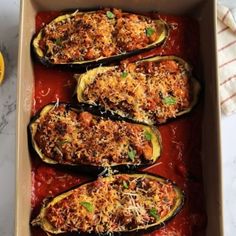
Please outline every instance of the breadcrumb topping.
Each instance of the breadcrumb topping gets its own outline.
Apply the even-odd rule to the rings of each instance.
[[[102,177],[95,181],[84,185],[74,190],[67,196],[61,200],[47,207],[46,218],[51,225],[56,229],[65,232],[77,231],[89,233],[93,232],[100,233],[105,233],[122,232],[150,225],[160,221],[171,214],[175,206],[177,197],[177,193],[173,185],[167,182],[162,182],[144,175],[140,175],[134,176],[126,174],[121,174],[104,178]]]
[[[128,13],[124,13],[119,9],[106,9],[93,12],[82,13],[78,11],[74,13],[62,20],[49,23],[43,30],[41,39],[39,42],[39,48],[43,51],[45,56],[52,62],[56,64],[98,59],[102,57],[108,57],[143,48],[157,40],[159,35],[158,25],[150,18],[145,16]]]
[[[44,156],[59,163],[68,164],[84,164],[98,166],[109,166],[117,164],[149,164],[154,162],[156,157],[153,157],[153,148],[151,138],[153,134],[144,129],[144,126],[121,121],[114,121],[93,115],[88,112],[77,113],[71,109],[67,109],[65,105],[60,105],[55,107],[36,121],[37,126],[37,130],[34,136],[35,141]]]
[[[140,121],[152,120],[156,123],[163,122],[170,118],[174,118],[180,112],[190,107],[192,99],[192,87],[188,71],[179,63],[177,61],[168,59],[154,62],[142,62],[137,64],[133,63],[129,63],[100,73],[98,72],[91,82],[86,87],[82,94],[84,101],[94,104],[98,104],[107,109],[115,111],[121,111],[122,113]]]

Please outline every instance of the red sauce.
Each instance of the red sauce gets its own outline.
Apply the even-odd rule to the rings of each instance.
[[[180,186],[185,193],[186,198],[184,207],[178,215],[162,228],[146,235],[155,236],[189,236],[204,235],[204,231],[206,224],[206,219],[201,168],[201,136],[202,110],[202,103],[200,100],[198,106],[189,114],[159,127],[162,136],[163,150],[161,157],[158,162],[154,165],[145,169],[146,172],[154,173],[170,179]],[[198,22],[190,18],[154,14],[153,17],[159,17],[166,21],[171,26],[169,37],[165,44],[161,47],[140,55],[144,57],[158,55],[174,55],[182,57],[193,65],[196,71],[199,71],[199,37]],[[73,173],[47,165],[41,162],[37,156],[32,156],[32,218],[38,213],[42,200],[46,197],[54,196],[88,179],[75,173]],[[75,89],[76,82],[73,78],[73,74],[70,72],[61,71],[49,68],[35,62],[34,65],[35,85],[34,106],[31,112],[34,114],[45,105],[51,102],[56,101],[73,102],[72,96]],[[36,32],[47,23],[60,14],[59,12],[39,12],[36,17]],[[38,228],[32,228],[32,235],[37,236],[47,235]],[[137,56],[128,60],[135,60],[141,56]]]

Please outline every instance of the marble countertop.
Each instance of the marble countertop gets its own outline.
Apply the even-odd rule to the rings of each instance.
[[[235,149],[236,144],[236,140],[235,136],[236,132],[236,114],[229,117],[221,117],[221,128],[222,136],[221,134],[222,145],[222,149],[223,167],[222,171],[223,181],[223,190],[224,196],[223,194],[224,202],[223,200],[224,208],[224,224],[225,236],[232,236],[236,235],[236,197],[235,199],[236,193],[236,147]]]
[[[1,0],[0,13],[0,49],[6,57],[6,79],[0,88],[0,236],[10,236],[14,235],[14,219],[15,197],[15,131],[16,91],[17,58],[18,42],[18,32],[19,16],[20,0]]]
[[[0,89],[0,236],[10,236],[14,235],[14,218],[15,196],[15,134],[16,86],[18,35],[19,12],[20,4],[20,0],[1,0],[0,15],[0,49],[4,54],[6,58],[7,69],[6,74],[6,79]],[[224,221],[225,227],[225,236],[232,236],[236,235],[236,181],[236,140],[235,136],[236,132],[236,114],[230,117],[222,117],[221,121],[223,162],[223,171],[224,213],[225,217]]]

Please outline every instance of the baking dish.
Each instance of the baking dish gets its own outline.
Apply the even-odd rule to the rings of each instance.
[[[35,31],[35,16],[38,11],[55,10],[60,10],[76,8],[94,8],[100,6],[118,7],[127,10],[132,10],[136,12],[142,11],[158,11],[171,14],[189,15],[199,20],[200,25],[202,74],[204,78],[204,114],[202,128],[202,157],[204,184],[208,222],[206,231],[206,235],[223,236],[222,213],[221,172],[220,139],[218,89],[216,53],[216,39],[215,35],[216,15],[215,11],[216,5],[215,0],[207,0],[203,1],[197,0],[192,1],[182,0],[177,2],[155,1],[149,0],[144,2],[139,0],[123,1],[94,1],[77,1],[79,0],[60,1],[52,0],[47,2],[40,0],[21,0],[21,17],[18,62],[18,79],[17,114],[17,144],[16,153],[17,157],[16,194],[16,216],[15,235],[20,236],[26,236],[30,235],[29,219],[30,219],[31,169],[27,137],[27,126],[31,117],[32,98],[34,91],[34,77],[30,49],[30,45],[31,39]]]

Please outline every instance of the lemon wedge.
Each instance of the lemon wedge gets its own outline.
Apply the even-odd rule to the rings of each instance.
[[[0,85],[1,85],[4,79],[5,68],[4,59],[2,54],[0,51]]]

